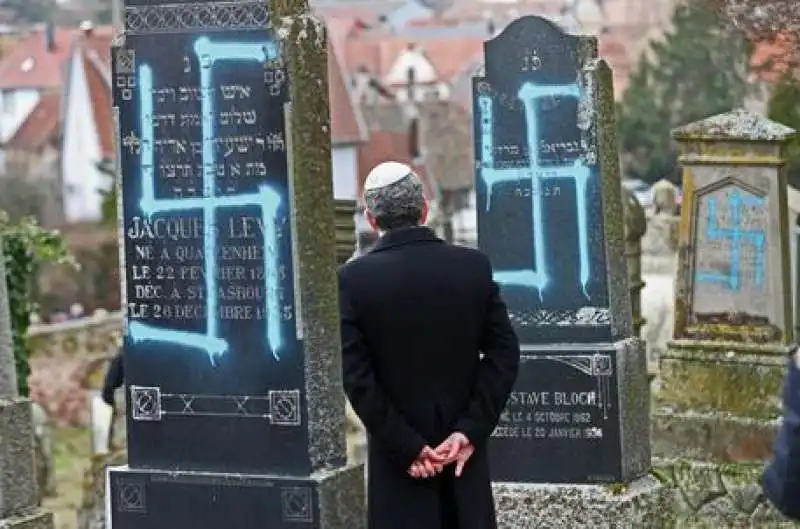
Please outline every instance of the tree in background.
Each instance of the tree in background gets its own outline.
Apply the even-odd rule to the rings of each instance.
[[[26,217],[41,218],[42,209],[45,203],[44,189],[41,183],[31,181],[25,173],[2,173],[0,177],[0,184],[2,188],[0,195],[0,210],[4,211],[11,220],[16,221]]]
[[[666,33],[661,41],[653,42],[650,53],[642,57],[618,106],[619,136],[626,176],[653,183],[663,178],[678,180],[676,150],[669,134],[672,128],[741,106],[749,91],[747,78],[751,46],[741,31],[729,31],[724,22],[723,15],[705,0],[694,0],[679,4],[673,15],[671,30]]]
[[[790,74],[786,74],[775,87],[770,97],[768,109],[769,118],[786,125],[796,130],[800,130],[800,78]],[[788,142],[787,151],[787,165],[789,184],[800,190],[800,136]]]

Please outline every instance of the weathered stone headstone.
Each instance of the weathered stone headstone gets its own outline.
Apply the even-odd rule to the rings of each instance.
[[[119,114],[125,243],[124,260],[127,316],[124,347],[128,410],[128,468],[110,470],[110,506],[114,529],[313,527],[339,529],[364,527],[363,469],[345,466],[346,455],[334,259],[335,255],[325,30],[303,1],[188,2],[129,0],[125,6],[125,42],[114,51],[114,98]]]
[[[601,527],[586,523],[618,523],[622,516],[632,517],[634,527],[660,527],[668,521],[667,497],[653,479],[645,477],[650,468],[649,429],[649,391],[643,345],[633,336],[630,297],[624,249],[623,221],[610,68],[597,57],[597,39],[567,35],[543,18],[525,17],[510,24],[499,36],[485,44],[485,75],[474,80],[474,112],[477,177],[479,245],[490,257],[524,352],[517,383],[490,444],[492,470],[502,525],[509,527],[525,526],[530,515],[552,527]],[[601,484],[635,483],[625,495],[611,496]],[[558,487],[533,484],[575,484]]]
[[[630,296],[631,300],[633,333],[634,336],[641,337],[641,331],[647,320],[642,315],[642,308],[641,291],[646,285],[642,277],[642,259],[641,242],[647,228],[646,216],[643,208],[632,192],[624,187],[620,188],[622,193],[623,214],[625,241],[625,253],[628,270]]]
[[[661,355],[659,405],[654,413],[653,452],[680,490],[682,524],[704,521],[714,527],[742,526],[767,527],[781,519],[765,503],[758,484],[763,462],[769,458],[780,412],[781,387],[788,357],[796,348],[792,312],[788,248],[785,143],[795,131],[751,112],[737,110],[682,127],[673,132],[681,147],[680,161],[683,167],[683,196],[679,249],[680,260],[675,293],[675,338]]]
[[[34,443],[34,429],[31,402],[27,399],[19,397],[13,352],[4,256],[0,239],[0,526],[4,529],[53,529],[53,515],[39,508],[40,502],[36,466]]]

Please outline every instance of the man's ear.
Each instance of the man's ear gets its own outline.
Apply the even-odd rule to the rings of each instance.
[[[420,225],[425,225],[428,219],[429,213],[429,204],[428,200],[425,200],[423,204],[422,217],[421,215],[420,221]]]
[[[369,209],[365,209],[365,217],[368,223],[372,229],[376,232],[380,231],[379,230],[375,216],[372,213]]]

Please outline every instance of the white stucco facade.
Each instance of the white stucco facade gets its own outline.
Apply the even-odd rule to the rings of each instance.
[[[357,199],[358,158],[356,145],[343,144],[341,145],[334,145],[332,148],[332,162],[333,184],[334,198],[339,199],[346,199],[353,200]]]
[[[17,89],[11,90],[0,91],[0,143],[6,142],[15,134],[18,129],[38,103],[40,99],[40,95],[37,89]]]
[[[68,81],[66,104],[63,127],[62,181],[63,203],[66,222],[97,221],[101,216],[102,195],[99,191],[108,187],[108,178],[99,171],[96,165],[102,158],[102,152],[86,77],[84,60],[81,53],[75,53],[71,60]]]

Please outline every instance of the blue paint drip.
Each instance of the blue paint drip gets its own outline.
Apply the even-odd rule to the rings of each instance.
[[[279,361],[284,339],[282,334],[280,302],[277,291],[279,282],[278,270],[279,264],[276,235],[278,212],[282,202],[280,193],[268,185],[261,185],[256,193],[217,196],[215,188],[216,162],[213,141],[215,134],[212,88],[212,71],[215,61],[256,61],[262,63],[278,57],[278,47],[272,42],[258,43],[213,42],[203,36],[195,41],[195,51],[200,63],[200,80],[202,127],[203,197],[180,199],[155,199],[153,103],[153,76],[151,68],[145,63],[139,67],[139,92],[141,120],[141,158],[142,196],[140,205],[144,215],[151,216],[156,213],[202,210],[204,222],[204,262],[206,300],[206,329],[204,334],[158,328],[136,321],[128,324],[128,333],[133,341],[155,341],[170,342],[201,350],[207,354],[213,366],[218,358],[230,349],[227,341],[219,337],[218,320],[218,294],[215,282],[217,273],[216,252],[216,214],[219,209],[252,206],[260,206],[264,226],[274,228],[264,230],[264,264],[267,293],[266,306],[267,317],[266,334],[274,358]]]
[[[496,185],[516,181],[530,180],[532,193],[533,263],[532,269],[495,271],[495,279],[499,284],[538,289],[540,300],[550,280],[547,270],[547,250],[544,232],[543,203],[541,189],[544,179],[573,179],[576,187],[575,199],[578,230],[578,250],[580,266],[580,277],[583,293],[588,299],[588,285],[591,275],[591,268],[588,235],[588,216],[587,189],[591,171],[580,159],[569,165],[546,167],[540,165],[538,149],[539,137],[536,101],[545,97],[570,97],[581,99],[581,89],[577,83],[565,85],[540,85],[526,81],[519,90],[518,97],[524,104],[527,139],[530,162],[528,167],[500,169],[494,168],[493,143],[493,98],[488,95],[478,96],[478,103],[481,143],[479,174],[486,187],[486,211],[490,212],[493,189]]]
[[[735,189],[729,196],[729,204],[731,211],[731,228],[720,228],[717,218],[717,197],[708,197],[708,221],[706,232],[707,240],[729,240],[731,245],[730,262],[730,268],[727,274],[713,271],[698,271],[695,275],[695,280],[699,282],[706,282],[719,283],[734,291],[738,291],[741,286],[741,244],[746,243],[755,246],[754,283],[761,288],[764,281],[764,257],[766,238],[764,230],[742,229],[742,207],[763,207],[765,203],[764,198],[751,196],[743,196]]]

